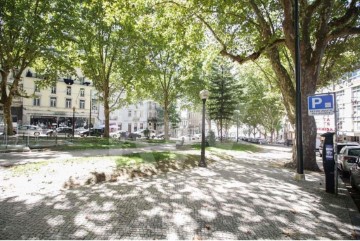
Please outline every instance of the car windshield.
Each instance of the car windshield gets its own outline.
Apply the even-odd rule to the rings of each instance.
[[[339,154],[343,147],[348,146],[357,146],[355,145],[350,145],[352,144],[344,145],[339,145],[338,143],[337,148],[337,154]]]
[[[360,154],[360,148],[356,149],[349,149],[348,155],[353,156],[359,156]]]

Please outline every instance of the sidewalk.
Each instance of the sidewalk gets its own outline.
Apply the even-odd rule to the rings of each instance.
[[[217,162],[207,168],[198,168],[164,174],[143,179],[126,180],[46,194],[30,192],[26,195],[0,196],[0,239],[171,239],[321,239],[353,239],[355,235],[350,213],[359,214],[344,187],[340,185],[338,196],[326,193],[323,173],[306,173],[306,181],[298,182],[293,180],[294,172],[289,170],[276,167],[277,161],[283,160],[285,156],[291,156],[290,152],[274,152],[253,154],[245,153],[238,155],[234,152],[216,153]]]

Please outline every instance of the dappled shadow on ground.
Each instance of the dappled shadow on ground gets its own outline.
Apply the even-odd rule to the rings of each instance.
[[[0,198],[0,239],[175,239],[261,239],[351,239],[352,228],[345,203],[345,196],[336,196],[325,193],[323,186],[323,176],[318,173],[306,174],[307,182],[292,181],[293,173],[288,170],[274,167],[264,164],[264,159],[246,159],[229,155],[226,162],[217,157],[217,162],[207,168],[197,168],[190,170],[185,170],[144,178],[127,180],[60,191],[52,194],[31,194],[18,197]]]

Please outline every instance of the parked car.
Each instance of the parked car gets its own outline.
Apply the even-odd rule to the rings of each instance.
[[[257,138],[257,139],[256,143],[261,144],[268,144],[268,141],[265,139],[261,138]]]
[[[115,138],[125,137],[127,136],[127,132],[123,130],[117,130],[119,131],[111,132],[109,135],[110,137]]]
[[[349,173],[352,166],[356,161],[358,157],[360,154],[360,145],[356,146],[344,146],[341,150],[337,157],[338,168],[341,172],[342,171],[343,176],[348,176]]]
[[[139,135],[140,135],[141,138],[144,138],[145,137],[144,132],[146,130],[141,130],[133,133]],[[156,136],[156,132],[153,130],[149,130],[149,137],[151,138],[155,138]]]
[[[350,169],[350,183],[353,188],[360,190],[360,161],[358,156],[354,164],[352,165]]]
[[[24,126],[19,126],[17,132],[18,135],[35,136],[39,136],[42,132],[42,128],[39,127],[34,125],[22,125]]]
[[[47,137],[48,136],[56,136],[61,137],[59,136],[67,137],[71,137],[73,132],[71,127],[60,127],[55,129],[49,130],[46,132]]]
[[[140,138],[143,137],[139,134],[135,132],[131,133],[129,133],[127,138],[132,139]]]
[[[339,154],[341,150],[344,146],[360,146],[360,144],[356,142],[346,142],[342,143],[337,143],[337,147],[336,154]],[[319,152],[321,158],[322,155],[323,143],[322,141],[319,147]]]
[[[160,139],[164,139],[165,138],[165,134],[163,133],[161,133],[157,135],[156,138]],[[168,134],[170,138],[171,136],[170,132],[169,134]],[[186,138],[188,138],[187,136]]]
[[[89,130],[87,130],[79,133],[81,137],[93,136],[98,137],[102,137],[104,133],[104,128],[92,128]]]

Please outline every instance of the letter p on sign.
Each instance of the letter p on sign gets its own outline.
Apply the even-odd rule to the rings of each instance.
[[[318,105],[322,103],[322,99],[320,98],[315,98],[317,97],[313,98],[312,99],[312,109],[315,109],[316,107],[316,105]]]

